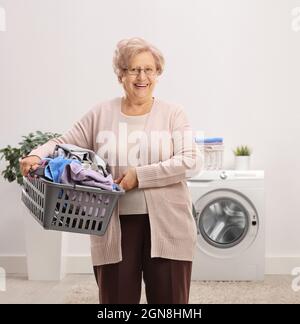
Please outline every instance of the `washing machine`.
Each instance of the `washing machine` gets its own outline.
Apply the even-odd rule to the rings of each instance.
[[[193,263],[192,274],[192,280],[243,280],[248,281],[264,279],[265,261],[265,210],[264,187],[264,171],[249,171],[219,170],[217,171],[204,171],[198,175],[188,180],[188,186],[192,197],[194,217],[198,230],[196,251]]]

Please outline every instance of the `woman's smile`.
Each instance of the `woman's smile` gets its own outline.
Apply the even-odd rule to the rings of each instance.
[[[145,90],[148,86],[150,84],[146,83],[148,84],[136,83],[134,83],[135,88],[136,88],[140,90]]]

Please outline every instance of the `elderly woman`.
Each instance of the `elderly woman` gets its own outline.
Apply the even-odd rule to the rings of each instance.
[[[102,236],[91,236],[91,252],[96,280],[99,287],[99,303],[139,303],[141,294],[141,284],[143,278],[148,303],[188,303],[192,263],[196,239],[196,228],[192,213],[192,205],[186,182],[186,178],[200,171],[202,163],[192,139],[190,126],[184,111],[180,106],[168,103],[153,97],[153,92],[157,82],[158,76],[162,74],[164,66],[164,58],[159,50],[141,38],[128,39],[118,42],[113,61],[114,70],[124,90],[126,96],[98,104],[61,137],[52,140],[34,150],[20,162],[21,172],[26,176],[30,169],[35,169],[41,159],[51,154],[57,143],[68,143],[93,150],[110,164],[112,174],[115,180],[126,192],[119,201],[113,213],[106,233]]]

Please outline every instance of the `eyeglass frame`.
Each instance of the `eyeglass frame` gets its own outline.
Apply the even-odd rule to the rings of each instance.
[[[124,71],[128,71],[126,72],[130,75],[138,76],[141,72],[141,71],[145,71],[143,72],[148,76],[154,76],[157,72],[156,68],[155,70],[153,70],[151,69],[153,68],[149,68],[153,71],[150,73],[152,74],[147,74],[146,69],[150,69],[148,68],[131,68],[132,69],[137,69],[137,75],[136,73],[132,73],[132,70],[130,73],[130,68],[126,68],[123,69]]]

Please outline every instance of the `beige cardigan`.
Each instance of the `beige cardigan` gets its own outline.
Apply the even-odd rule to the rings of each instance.
[[[197,173],[202,169],[203,163],[195,144],[189,140],[189,144],[176,136],[170,139],[170,157],[159,158],[150,164],[144,159],[145,163],[136,168],[139,188],[144,189],[149,215],[151,230],[151,257],[160,257],[179,260],[192,260],[195,248],[197,233],[192,213],[192,203],[186,181],[188,170],[190,176]],[[69,131],[59,138],[52,140],[32,151],[29,155],[37,155],[42,158],[52,154],[56,143],[68,143],[90,149],[97,153],[102,143],[97,143],[98,135],[100,131],[112,131],[118,140],[119,132],[119,120],[121,105],[121,97],[98,104],[82,117]],[[121,241],[121,235],[118,205],[114,210],[110,223],[106,232],[103,236],[91,236],[91,252],[93,265],[98,265],[118,262],[122,260]],[[155,99],[145,127],[145,131],[149,139],[151,131],[183,132],[191,130],[184,110],[179,106]],[[115,179],[118,175],[118,165],[114,166],[108,161],[111,165],[112,174]],[[147,157],[146,147],[141,149],[141,158]],[[182,161],[181,165],[175,162]]]

